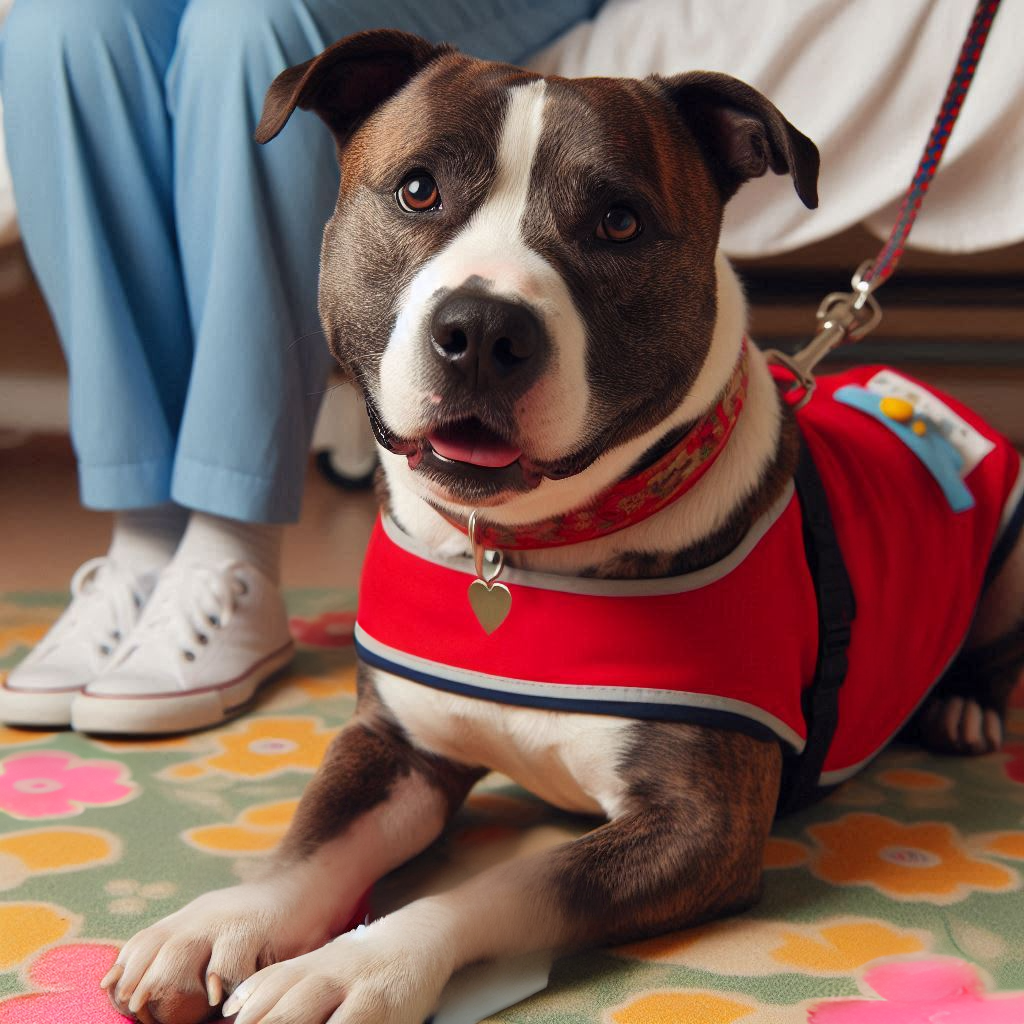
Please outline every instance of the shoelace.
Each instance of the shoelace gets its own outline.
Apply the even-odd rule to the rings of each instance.
[[[51,630],[39,652],[39,658],[44,659],[60,651],[74,633],[80,633],[86,637],[91,666],[95,670],[114,654],[123,640],[132,630],[151,589],[151,577],[138,577],[128,572],[106,555],[88,561],[79,567],[71,581],[72,602],[57,628]]]
[[[156,650],[165,651],[170,647],[176,656],[187,662],[195,661],[198,647],[205,646],[210,640],[210,631],[222,629],[229,624],[237,607],[238,599],[248,593],[249,586],[240,572],[244,563],[232,562],[215,567],[196,565],[173,566],[165,569],[131,637],[131,642],[117,657],[114,667],[125,663],[136,650],[144,650],[151,654]]]

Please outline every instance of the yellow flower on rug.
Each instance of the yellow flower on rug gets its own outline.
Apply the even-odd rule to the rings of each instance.
[[[1018,887],[1021,882],[1017,873],[999,864],[970,854],[957,830],[947,824],[936,822],[906,824],[875,814],[849,814],[835,821],[808,826],[807,831],[817,845],[812,857],[811,872],[824,881],[843,886],[868,886],[895,900],[929,902],[943,904],[960,901],[975,891],[1008,891]]]
[[[356,666],[353,664],[339,669],[327,675],[317,676],[310,675],[294,677],[289,679],[289,685],[302,690],[309,698],[318,699],[328,698],[340,695],[356,695]]]
[[[293,817],[299,801],[294,799],[253,806],[240,813],[232,824],[220,824],[189,829],[183,833],[184,840],[192,846],[209,853],[226,856],[234,856],[260,854],[273,849],[284,835]]]
[[[809,856],[809,852],[806,846],[798,841],[777,837],[769,837],[766,843],[763,860],[763,864],[766,869],[787,869],[801,866],[807,863]]]
[[[645,994],[605,1013],[605,1020],[610,1024],[681,1024],[686,1021],[695,1024],[732,1024],[750,1017],[757,1009],[757,1005],[711,992],[681,991],[659,991]]]
[[[47,623],[20,623],[0,629],[0,657],[5,657],[19,648],[32,648],[40,641],[50,627]]]
[[[325,728],[320,719],[303,717],[267,717],[250,719],[233,730],[213,734],[219,750],[196,760],[173,766],[160,773],[162,778],[180,781],[190,780],[214,772],[236,777],[253,778],[266,778],[293,771],[312,772],[318,767],[336,730]]]
[[[862,779],[856,778],[846,782],[827,797],[825,801],[826,805],[861,808],[878,807],[886,801],[886,794],[875,786]]]
[[[60,873],[116,862],[121,857],[121,841],[115,834],[92,828],[54,827],[29,829],[0,836],[0,891],[13,889],[32,875]]]
[[[620,947],[613,951],[618,955],[657,963],[676,965],[720,975],[748,977],[784,974],[808,974],[826,977],[845,975],[879,959],[926,951],[931,943],[926,932],[903,929],[873,919],[849,917],[830,918],[809,925],[739,916]]]
[[[311,674],[289,674],[267,693],[260,705],[265,714],[276,716],[288,716],[298,709],[308,708],[311,701],[332,701],[332,711],[350,711],[356,695],[356,670],[354,664],[326,669],[323,673]]]
[[[1024,832],[1017,831],[992,834],[984,837],[977,837],[977,845],[986,852],[1001,858],[1024,861]]]
[[[876,921],[856,921],[825,925],[813,931],[796,927],[781,930],[783,944],[771,951],[772,958],[799,971],[818,974],[839,975],[853,971],[877,959],[921,952],[926,949],[926,943],[918,936]]]
[[[916,769],[900,768],[895,768],[880,772],[875,777],[876,781],[889,788],[910,792],[938,792],[950,789],[953,785],[953,780],[935,772]]]
[[[206,736],[202,734],[198,736],[157,736],[147,739],[133,737],[127,738],[112,737],[100,738],[91,736],[87,738],[92,745],[114,753],[159,752],[174,752],[179,750],[192,751],[200,751],[209,749],[209,742]]]
[[[44,742],[52,739],[56,735],[52,732],[43,732],[36,730],[26,730],[0,725],[0,748]]]
[[[71,934],[80,924],[79,917],[62,908],[51,904],[23,902],[0,904],[0,972],[16,969],[40,950]]]

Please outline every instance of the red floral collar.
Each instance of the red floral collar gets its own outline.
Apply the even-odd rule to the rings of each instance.
[[[744,337],[739,360],[717,404],[672,448],[641,471],[614,484],[602,492],[587,506],[552,518],[521,526],[503,526],[477,521],[475,540],[485,548],[505,551],[541,549],[571,545],[614,533],[643,521],[670,505],[696,485],[722,452],[744,405],[747,392],[749,373],[748,342]],[[468,535],[468,524],[438,509],[449,523]]]

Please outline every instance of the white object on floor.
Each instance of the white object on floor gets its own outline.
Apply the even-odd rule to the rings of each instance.
[[[547,951],[473,965],[458,972],[444,989],[439,1006],[432,1018],[433,1024],[475,1024],[545,989],[548,985],[553,956]]]
[[[134,574],[108,556],[89,560],[79,568],[72,580],[70,605],[28,656],[11,671],[0,691],[0,721],[13,725],[62,728],[70,725],[72,704],[76,695],[106,669],[127,637],[133,630],[156,580],[156,574]]]
[[[910,182],[953,71],[975,4],[966,0],[830,0],[796,3],[791,0],[715,0],[609,0],[594,19],[576,26],[530,62],[535,69],[569,76],[673,74],[694,69],[726,72],[749,83],[767,95],[792,123],[817,144],[822,156],[819,210],[807,211],[794,196],[790,178],[771,175],[745,186],[727,206],[722,244],[728,255],[753,257],[791,250],[827,238],[861,221],[883,237],[895,222],[897,203]],[[1019,40],[1024,37],[1024,3],[1004,3],[996,16],[978,70],[912,236],[913,248],[950,252],[980,251],[1024,241],[1024,62],[1020,59]]]
[[[73,699],[70,719],[76,731],[125,734],[165,734],[206,728],[244,711],[261,684],[290,662],[294,649],[280,588],[250,563],[224,562],[215,565],[183,563],[178,555],[161,576],[133,632],[106,670]]]
[[[332,467],[340,475],[354,481],[363,479],[373,471],[377,462],[377,449],[366,411],[365,403],[354,385],[347,383],[328,390],[321,407],[312,444],[314,451],[324,450],[328,451]]]

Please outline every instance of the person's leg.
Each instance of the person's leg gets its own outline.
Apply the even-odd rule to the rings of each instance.
[[[191,325],[177,250],[172,205],[172,141],[162,82],[172,55],[184,0],[18,0],[4,28],[2,66],[7,146],[25,247],[58,328],[70,371],[72,437],[78,457],[83,504],[96,509],[124,509],[156,505],[169,500],[173,456],[192,359]]]
[[[104,669],[122,639],[131,631],[160,570],[169,562],[184,528],[186,512],[168,503],[173,452],[191,364],[192,343],[171,207],[171,140],[162,87],[185,0],[20,0],[4,26],[1,68],[6,136],[24,243],[58,327],[70,369],[72,436],[78,456],[83,503],[94,508],[119,510],[108,556],[90,561],[74,576],[70,607],[32,653],[10,675],[0,693],[0,720],[37,725],[66,726],[74,693]]]

